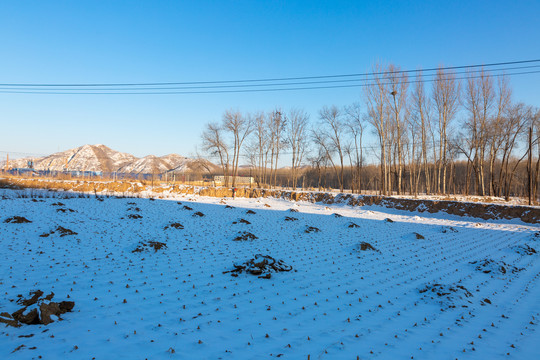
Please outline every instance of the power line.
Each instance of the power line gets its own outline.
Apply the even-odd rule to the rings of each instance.
[[[257,88],[226,90],[187,91],[147,91],[153,89],[127,89],[131,92],[121,91],[98,92],[94,91],[89,92],[57,91],[49,91],[45,89],[38,91],[26,91],[26,89],[16,90],[0,90],[0,93],[9,94],[41,94],[64,95],[177,95],[200,94],[244,93],[268,92],[287,91],[315,90],[320,89],[328,89],[347,88],[364,87],[380,84],[374,83],[362,83],[360,84],[339,85],[294,87],[282,87],[261,89]],[[494,77],[535,74],[540,73],[540,69],[535,71],[529,71],[508,73],[490,74]],[[402,82],[406,84],[434,82],[437,79],[422,79],[420,80],[414,80]],[[478,78],[485,75],[479,75],[475,76],[454,77],[453,80],[462,80]],[[273,84],[273,86],[284,86],[288,84]],[[379,83],[382,85],[388,85],[391,83]]]
[[[151,86],[174,85],[220,84],[233,83],[242,83],[280,81],[306,80],[311,79],[324,79],[346,77],[353,77],[383,75],[390,73],[389,71],[383,71],[379,72],[356,73],[342,74],[326,75],[295,77],[271,78],[231,80],[205,81],[177,82],[162,82],[140,83],[95,83],[63,84],[29,83],[0,83],[0,86],[25,87],[98,87],[121,86]],[[421,72],[428,72],[440,70],[452,70],[463,69],[482,68],[496,66],[511,65],[531,63],[539,63],[540,59],[532,59],[530,60],[524,60],[482,64],[466,65],[443,67],[435,67],[423,69],[418,69],[400,70],[401,73]]]
[[[127,87],[121,88],[116,87],[110,88],[92,88],[91,91],[126,91],[171,90],[215,89],[226,88],[258,87],[302,85],[323,84],[341,83],[363,82],[368,79],[343,79],[341,80],[326,80],[303,82],[283,83],[285,84],[268,83],[245,85],[218,85],[171,87],[155,87],[145,88],[135,87],[131,88]],[[68,91],[82,91],[86,92],[91,90],[88,88],[54,88],[26,87],[24,88],[0,86],[0,90],[31,91]],[[482,71],[486,73],[514,70],[540,68],[540,64],[538,65],[532,65],[524,66],[489,69],[483,69]],[[393,78],[398,79],[410,79],[436,76],[436,73],[430,74],[419,74],[407,75],[400,72]],[[452,76],[463,74],[467,74],[471,76],[477,72],[464,71],[452,72]]]

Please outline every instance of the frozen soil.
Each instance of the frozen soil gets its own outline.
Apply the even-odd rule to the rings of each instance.
[[[0,206],[0,313],[11,314],[22,307],[12,300],[40,289],[77,303],[73,310],[62,315],[63,321],[16,327],[0,324],[0,359],[114,359],[252,359],[256,358],[317,359],[419,359],[540,359],[538,322],[540,315],[540,240],[538,225],[512,220],[483,220],[440,213],[409,212],[377,206],[355,206],[274,199],[225,199],[184,195],[168,200],[63,197],[61,193],[43,193],[40,200],[18,197],[15,190],[3,190]],[[234,277],[229,272],[235,264],[262,270],[275,261],[286,265],[288,271],[273,271],[269,277],[238,271]],[[250,241],[234,241],[240,231],[255,235]],[[13,215],[26,218],[28,223],[4,222]],[[294,221],[285,221],[291,214],[291,203],[295,208]],[[59,206],[75,210],[67,213],[55,211]],[[142,216],[135,219],[127,218],[126,214]],[[233,225],[245,216],[248,221]],[[71,231],[64,237],[62,229]]]

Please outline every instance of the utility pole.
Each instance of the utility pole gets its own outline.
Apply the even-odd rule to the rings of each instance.
[[[528,161],[528,205],[532,205],[532,126],[530,126],[529,131],[529,136]]]

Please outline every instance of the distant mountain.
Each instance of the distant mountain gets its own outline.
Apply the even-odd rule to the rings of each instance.
[[[39,158],[27,158],[14,160],[10,160],[9,164],[10,168],[26,168],[29,160],[33,160],[35,170],[42,170],[61,171],[65,170],[74,171],[114,172],[133,173],[137,174],[142,173],[163,173],[169,171],[187,172],[200,170],[200,168],[205,166],[213,170],[217,170],[217,166],[207,161],[202,164],[198,161],[175,154],[171,154],[160,157],[152,155],[146,156],[142,158],[138,158],[130,154],[116,151],[102,144],[96,145],[87,145]]]

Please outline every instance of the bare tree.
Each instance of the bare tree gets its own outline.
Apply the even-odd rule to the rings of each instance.
[[[338,180],[340,191],[343,192],[344,188],[344,156],[345,156],[343,143],[345,126],[342,120],[342,113],[336,106],[328,107],[325,106],[320,110],[319,115],[321,121],[314,137],[318,141],[320,145],[324,147],[329,158],[336,173]],[[334,153],[338,155],[339,164],[335,163],[331,155]]]
[[[439,163],[437,177],[437,189],[441,192],[441,180],[442,182],[442,193],[446,195],[446,179],[447,167],[448,137],[447,132],[451,122],[454,118],[458,109],[459,104],[460,86],[453,73],[445,71],[439,67],[433,87],[433,98],[437,112],[439,129]]]
[[[381,73],[381,68],[379,65],[375,65],[372,70],[373,75],[371,79],[368,79],[369,83],[365,88],[365,97],[368,114],[367,120],[375,129],[380,148],[380,169],[381,173],[380,192],[381,194],[386,195],[388,191],[388,186],[387,175],[388,171],[386,157],[387,159],[387,142],[388,130],[387,105],[386,97],[387,89],[383,79],[377,74]]]
[[[392,110],[393,114],[393,126],[395,130],[395,137],[397,156],[397,192],[399,196],[402,191],[403,157],[403,144],[408,111],[407,107],[408,93],[408,79],[407,75],[399,70],[399,68],[391,64],[386,73],[386,77],[389,84],[388,92],[385,97],[388,105]]]
[[[431,102],[429,97],[427,97],[425,93],[423,80],[421,71],[417,76],[417,81],[412,96],[412,120],[420,131],[421,152],[421,156],[423,164],[425,186],[427,195],[431,190],[430,185],[430,173],[428,165],[428,137],[431,131]]]
[[[286,140],[291,151],[292,159],[291,169],[292,175],[292,186],[294,190],[296,189],[298,176],[298,170],[302,162],[307,145],[308,139],[307,129],[309,117],[307,113],[302,110],[296,109],[292,109],[286,116]]]
[[[232,173],[232,187],[236,187],[236,178],[238,173],[238,169],[240,154],[243,142],[253,129],[252,124],[252,118],[250,115],[246,116],[242,115],[239,111],[233,111],[227,110],[223,116],[223,128],[230,132],[233,138],[233,155],[232,162],[233,166]]]
[[[229,183],[230,159],[229,154],[230,149],[224,137],[223,129],[218,123],[207,123],[202,134],[202,147],[205,152],[211,156],[217,156],[219,160],[224,176],[225,186],[228,187]]]
[[[359,103],[355,103],[345,108],[346,119],[345,123],[352,137],[352,141],[354,146],[349,153],[353,155],[353,159],[351,167],[354,167],[353,176],[353,188],[356,187],[358,193],[360,193],[362,185],[361,180],[361,172],[363,164],[363,149],[362,144],[363,132],[366,125],[365,115],[362,112],[361,106]]]

